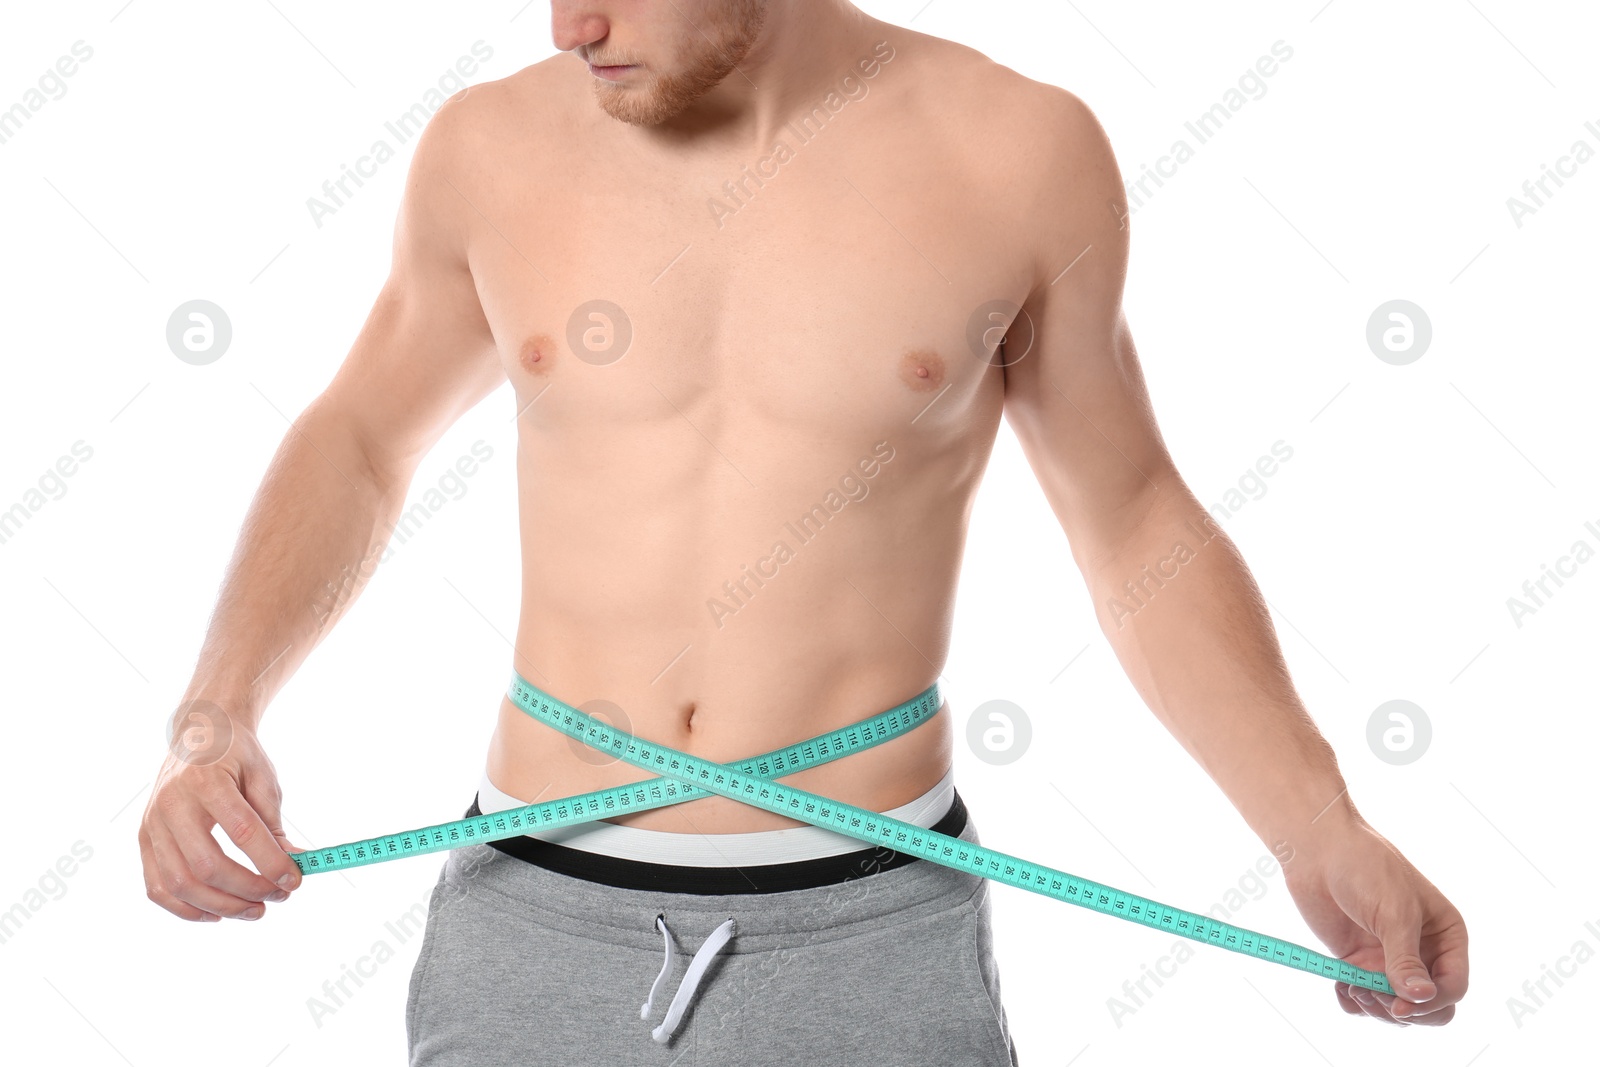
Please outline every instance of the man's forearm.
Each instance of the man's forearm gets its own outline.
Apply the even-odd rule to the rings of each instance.
[[[1086,575],[1102,626],[1128,676],[1159,719],[1211,776],[1263,841],[1296,843],[1354,813],[1332,749],[1321,736],[1294,690],[1264,601],[1237,548],[1185,487],[1166,491],[1110,557],[1090,567]]]
[[[356,437],[333,414],[319,408],[320,400],[303,413],[281,443],[246,515],[184,702],[206,699],[253,728],[270,701],[354,599],[377,564],[400,505],[410,476],[375,469]]]

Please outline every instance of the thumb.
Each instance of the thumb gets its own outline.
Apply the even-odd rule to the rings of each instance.
[[[264,786],[260,776],[245,776],[241,784],[241,793],[252,808],[256,811],[271,834],[276,844],[286,853],[303,852],[309,849],[291,844],[284,828],[281,810],[281,795],[273,782]]]
[[[285,832],[279,828],[273,831],[273,837],[283,851],[287,853],[294,854],[312,851],[306,847],[296,845],[289,841]]]
[[[1385,959],[1384,971],[1397,996],[1401,999],[1414,1003],[1425,1003],[1437,995],[1437,987],[1420,956],[1421,923],[1419,914],[1408,913],[1403,915],[1389,917],[1376,932],[1382,945]]]

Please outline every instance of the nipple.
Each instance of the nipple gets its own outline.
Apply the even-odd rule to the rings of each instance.
[[[519,354],[519,362],[523,370],[530,374],[543,376],[551,367],[555,350],[555,344],[549,336],[540,334],[529,338],[523,344]]]
[[[943,360],[936,351],[926,348],[909,350],[901,360],[900,375],[902,382],[914,391],[919,393],[937,391],[943,384],[945,374]]]

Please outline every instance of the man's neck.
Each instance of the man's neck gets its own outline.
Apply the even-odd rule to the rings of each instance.
[[[714,142],[768,148],[790,118],[815,106],[858,61],[870,19],[846,0],[772,0],[760,33],[744,59],[722,81],[680,113],[663,122],[637,131],[647,139],[663,145]]]

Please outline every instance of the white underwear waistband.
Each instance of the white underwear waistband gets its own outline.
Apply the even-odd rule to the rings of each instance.
[[[704,834],[650,830],[595,820],[589,823],[530,833],[526,836],[573,848],[619,858],[647,862],[709,867],[766,865],[837,855],[872,847],[866,843],[820,827],[805,826],[746,833]],[[933,788],[911,802],[881,813],[924,828],[931,827],[949,811],[954,799],[953,766]],[[484,770],[478,792],[478,807],[486,814],[530,804],[497,788]]]

